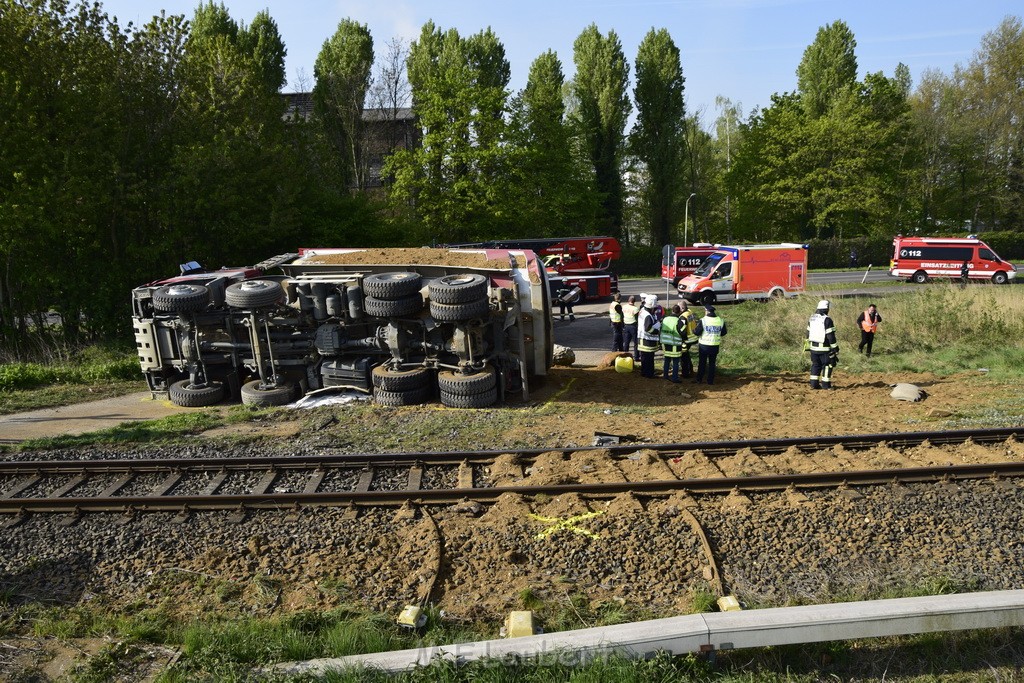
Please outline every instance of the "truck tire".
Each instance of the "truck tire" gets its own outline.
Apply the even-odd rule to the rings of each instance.
[[[911,280],[913,283],[920,284],[924,284],[928,282],[928,278],[927,274],[923,271],[917,271],[912,275]]]
[[[493,405],[497,400],[497,388],[495,387],[483,393],[468,395],[451,394],[446,392],[441,392],[440,397],[441,403],[447,407],[456,408],[484,408]]]
[[[190,312],[198,312],[206,307],[210,299],[210,291],[205,285],[188,283],[180,283],[157,288],[152,294],[153,307],[158,311],[175,313]]]
[[[701,294],[700,297],[700,304],[704,306],[711,306],[715,304],[716,300],[716,296],[714,292],[709,291]]]
[[[488,286],[488,279],[481,274],[466,273],[443,276],[431,282],[428,286],[430,301],[448,305],[470,303],[482,298],[486,298]]]
[[[373,385],[377,389],[395,392],[408,391],[421,388],[429,385],[430,375],[426,368],[420,367],[407,370],[392,370],[384,366],[375,366],[371,372]]]
[[[479,318],[487,318],[490,313],[490,307],[488,299],[484,298],[472,302],[457,304],[443,304],[431,301],[430,306],[430,314],[437,322],[459,322]]]
[[[207,407],[218,403],[224,398],[224,386],[219,383],[209,383],[205,385],[192,385],[190,380],[186,379],[171,384],[168,388],[168,396],[171,402],[178,406],[185,407]]]
[[[281,383],[275,386],[263,384],[262,380],[254,380],[242,385],[240,392],[242,405],[257,407],[267,407],[284,405],[291,402],[294,390],[294,385],[287,383]]]
[[[472,374],[463,374],[447,370],[439,371],[438,376],[438,385],[441,392],[446,394],[466,396],[484,393],[496,387],[496,376],[495,369],[491,366],[486,366],[482,371]]]
[[[268,280],[248,280],[229,285],[225,291],[225,301],[231,308],[250,309],[268,307],[276,304],[284,298],[284,291],[279,282]]]
[[[410,295],[419,291],[421,287],[421,276],[414,272],[403,271],[401,272],[377,273],[365,276],[363,280],[363,288],[366,296],[381,299],[395,300]]]
[[[1008,277],[1006,273],[1001,271],[996,271],[998,272],[994,273],[991,279],[992,283],[998,285],[1003,285],[1008,283]]]
[[[425,403],[430,399],[430,386],[425,386],[420,388],[403,391],[392,391],[379,388],[376,388],[373,395],[375,403],[386,406],[400,406],[417,405]]]
[[[413,294],[394,299],[384,299],[367,296],[363,302],[363,311],[369,316],[382,318],[410,316],[423,309],[423,297],[418,292]]]

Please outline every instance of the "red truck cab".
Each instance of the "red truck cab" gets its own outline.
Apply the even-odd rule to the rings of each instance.
[[[661,272],[661,277],[665,282],[670,282],[673,288],[677,287],[680,280],[690,275],[703,263],[706,258],[715,252],[716,246],[709,243],[695,243],[690,247],[675,247],[673,253],[663,252]]]

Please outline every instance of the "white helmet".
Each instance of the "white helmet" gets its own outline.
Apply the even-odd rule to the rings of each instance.
[[[658,305],[658,297],[655,295],[647,295],[644,301],[646,308],[653,308]]]
[[[816,310],[821,310],[828,311],[830,308],[830,302],[827,300],[820,300],[817,305]]]

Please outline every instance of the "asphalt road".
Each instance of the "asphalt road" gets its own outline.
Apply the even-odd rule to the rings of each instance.
[[[596,365],[604,355],[611,350],[611,332],[608,316],[609,299],[586,302],[575,307],[576,320],[572,322],[559,320],[557,305],[553,307],[554,315],[554,333],[555,343],[572,348],[576,354],[578,365]],[[864,271],[809,272],[808,282],[809,286],[848,283],[850,289],[842,288],[829,296],[845,296],[882,291],[897,291],[890,287],[870,287],[872,283],[888,282],[892,280],[887,271],[871,269],[866,276]],[[657,294],[662,303],[678,301],[678,296],[667,283],[659,278],[620,280],[619,290],[623,297],[645,293]]]
[[[883,282],[890,282],[894,280],[888,273],[887,269],[875,270],[865,271],[808,272],[808,286],[848,283],[853,286],[866,285]],[[665,281],[659,278],[650,279],[638,279],[620,280],[620,292],[624,295],[647,293],[656,293],[663,299],[667,292],[676,298]]]

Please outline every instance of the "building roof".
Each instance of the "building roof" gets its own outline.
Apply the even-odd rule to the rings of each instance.
[[[286,111],[284,116],[285,120],[309,120],[313,112],[313,92],[294,92],[282,94],[286,102]],[[365,108],[362,113],[362,119],[369,122],[384,121],[412,121],[415,117],[412,109],[408,107],[393,109],[387,108]]]

